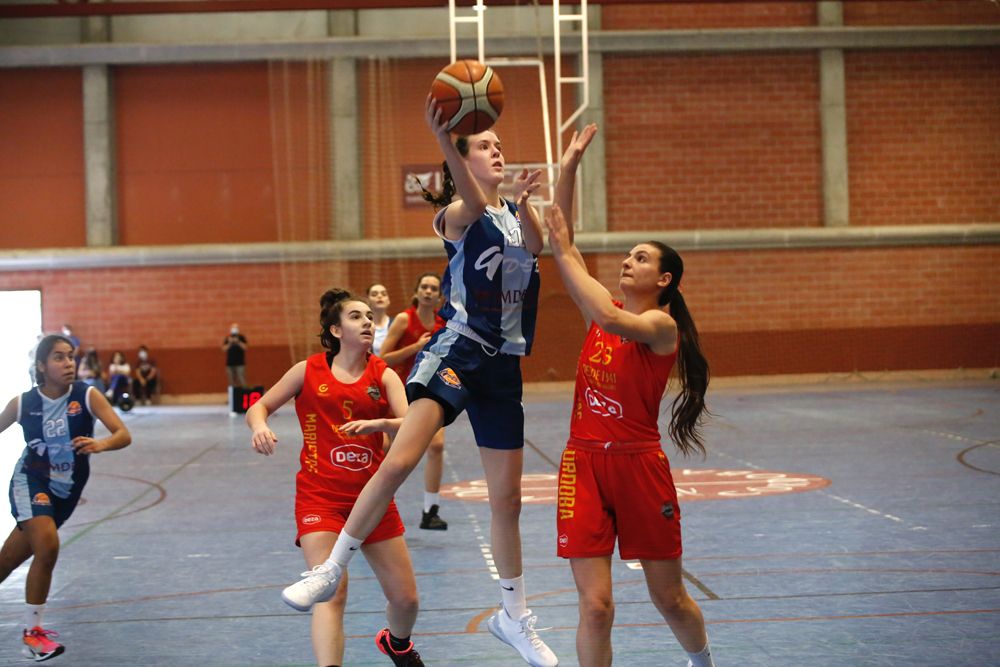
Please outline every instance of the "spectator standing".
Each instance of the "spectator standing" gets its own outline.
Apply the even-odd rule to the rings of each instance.
[[[221,349],[226,353],[226,363],[229,386],[246,387],[245,366],[247,339],[241,334],[238,323],[232,323],[229,334],[225,339]]]

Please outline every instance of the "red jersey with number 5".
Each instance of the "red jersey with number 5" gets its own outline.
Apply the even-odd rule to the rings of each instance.
[[[612,442],[619,443],[659,441],[658,418],[660,404],[676,358],[676,350],[668,355],[656,355],[647,345],[629,340],[603,330],[593,322],[584,343],[578,363],[570,431],[570,439],[601,443]],[[615,301],[615,305],[621,309],[622,303]]]
[[[299,502],[313,500],[323,504],[342,504],[352,506],[364,485],[372,476],[384,458],[381,432],[368,435],[343,435],[338,428],[349,421],[383,418],[390,412],[382,376],[387,367],[384,360],[370,354],[365,371],[355,383],[343,384],[333,376],[325,353],[318,353],[307,358],[303,388],[294,401],[303,435],[303,446],[300,456],[301,467],[295,480]]]

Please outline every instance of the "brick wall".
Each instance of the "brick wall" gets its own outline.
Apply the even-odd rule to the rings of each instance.
[[[649,56],[611,56],[604,58],[609,230],[819,226],[822,218],[818,98],[818,60],[815,53],[774,54]]]
[[[686,252],[684,294],[717,375],[867,371],[968,366],[990,367],[1000,364],[1000,326],[996,314],[1000,299],[1000,248],[988,247]],[[371,262],[308,263],[295,265],[201,266],[0,273],[0,289],[42,289],[44,323],[49,330],[69,321],[84,345],[94,345],[106,355],[118,348],[132,356],[139,343],[148,345],[160,363],[170,393],[201,393],[224,390],[222,342],[231,321],[239,322],[250,343],[248,367],[251,381],[270,385],[298,358],[316,350],[318,296],[334,284],[360,291],[377,279],[387,283],[396,310],[406,306],[416,274],[443,268],[440,260],[405,261],[379,273]],[[534,354],[523,365],[528,381],[571,380],[584,331],[581,317],[561,285],[551,260],[543,257],[539,323]],[[592,273],[616,294],[620,256],[603,254],[588,257]]]
[[[959,50],[867,51],[845,53],[845,63],[851,223],[857,225],[994,222],[1000,218],[1000,94],[1000,48]]]
[[[80,247],[86,243],[84,190],[82,79],[80,70],[75,68],[0,70],[0,219],[0,248]]]
[[[798,53],[605,56],[604,99],[609,225],[611,231],[700,229],[821,226],[822,216],[817,55]],[[325,132],[326,69],[320,65],[294,66],[281,63],[113,68],[122,243],[138,245],[328,239],[330,137]],[[1000,247],[930,247],[686,252],[685,292],[717,375],[996,366],[1000,355]],[[0,272],[0,289],[42,289],[45,327],[71,322],[83,340],[105,352],[148,344],[161,364],[170,394],[223,390],[221,340],[231,321],[239,321],[250,340],[250,380],[270,385],[296,359],[315,349],[317,299],[333,284],[360,290],[374,281],[387,283],[397,311],[406,305],[415,275],[444,268],[444,251],[438,259]],[[1000,215],[1000,49],[855,51],[845,53],[851,211],[853,225],[998,223]],[[85,243],[80,72],[74,69],[0,70],[0,112],[0,248],[80,247]],[[428,236],[431,209],[402,207],[402,165],[441,162],[422,116],[427,86],[443,62],[366,60],[358,65],[362,144],[359,166],[367,238]],[[604,5],[604,30],[814,25],[813,3]],[[543,287],[536,352],[524,365],[527,380],[570,380],[584,329],[549,260],[542,259]],[[501,69],[508,102],[498,129],[510,161],[541,161],[544,157],[536,70]],[[1000,11],[987,2],[881,3],[845,3],[845,21],[851,25],[1000,22]],[[603,283],[614,291],[619,255],[599,252],[586,258]]]

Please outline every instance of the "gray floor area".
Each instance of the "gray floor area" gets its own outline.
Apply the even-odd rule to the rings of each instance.
[[[718,666],[997,665],[1000,657],[1000,383],[974,382],[729,388],[712,393],[707,460],[671,458],[684,501],[685,565],[692,593],[703,607]],[[79,666],[158,665],[166,666],[313,665],[307,616],[288,609],[278,594],[304,567],[293,542],[292,493],[300,439],[294,413],[288,406],[272,419],[281,440],[278,456],[264,459],[249,448],[247,427],[220,407],[139,407],[125,417],[135,439],[129,450],[96,456],[84,503],[61,532],[63,544],[46,619],[67,646],[66,654],[48,663]],[[499,599],[489,568],[489,511],[474,491],[483,473],[464,417],[447,432],[445,483],[456,485],[441,511],[451,529],[439,534],[417,529],[423,478],[415,473],[398,494],[423,600],[415,640],[428,665],[522,665],[486,631],[483,621]],[[555,558],[554,505],[546,499],[568,429],[569,393],[545,392],[527,396],[526,473],[531,473],[531,501],[524,506],[522,524],[528,593],[545,639],[566,665],[575,665],[576,596],[568,564]],[[616,559],[616,665],[685,665],[686,658],[649,602],[640,570]],[[345,665],[388,665],[371,638],[383,625],[384,600],[363,559],[352,562]],[[0,665],[22,664],[19,638],[24,568],[0,585]]]

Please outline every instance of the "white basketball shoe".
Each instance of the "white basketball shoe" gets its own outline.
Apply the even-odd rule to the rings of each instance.
[[[282,593],[282,598],[285,603],[299,611],[307,611],[316,603],[329,601],[335,594],[342,576],[343,571],[341,567],[334,563],[323,563],[303,573],[301,580],[285,588]]]
[[[501,604],[497,611],[487,619],[487,626],[490,632],[500,640],[514,648],[528,664],[534,667],[557,667],[558,659],[537,634],[535,627],[537,616],[531,614],[530,610],[516,620],[511,618]]]

